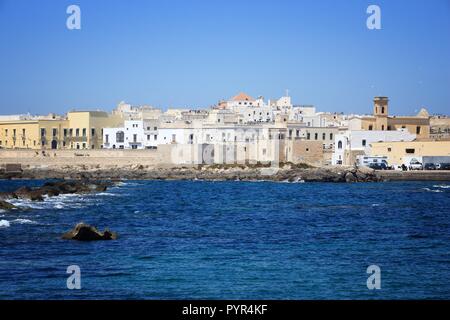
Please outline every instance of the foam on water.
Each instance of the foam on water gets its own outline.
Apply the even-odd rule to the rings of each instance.
[[[422,189],[429,192],[433,192],[438,193],[444,192],[444,191],[436,189],[424,188]]]
[[[25,224],[37,224],[37,222],[27,219],[17,219],[10,221],[14,223]]]
[[[10,227],[10,222],[6,220],[0,220],[0,228],[5,228]]]
[[[450,188],[450,185],[434,185],[433,187],[435,188],[448,189]]]

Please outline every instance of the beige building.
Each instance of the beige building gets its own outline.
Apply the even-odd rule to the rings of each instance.
[[[360,130],[388,131],[402,129],[407,129],[412,134],[416,134],[418,140],[425,140],[430,138],[430,117],[427,111],[423,109],[415,116],[389,116],[388,104],[389,100],[387,97],[374,97],[374,103],[373,116],[369,117],[363,117],[361,120],[361,126]]]
[[[121,117],[116,115],[110,115],[106,112],[94,111],[73,111],[68,113],[66,119],[48,119],[10,120],[0,121],[0,147],[10,149],[72,149],[97,149],[101,148],[102,142],[102,129],[108,127],[116,127],[122,125],[123,121]]]
[[[430,127],[431,125],[430,134],[430,138],[436,140],[450,140],[450,117],[446,116],[433,116],[430,120]]]
[[[379,142],[371,144],[370,155],[373,156],[388,156],[388,164],[400,165],[404,162],[404,158],[411,157],[436,156],[450,156],[450,141],[412,141],[408,142]]]

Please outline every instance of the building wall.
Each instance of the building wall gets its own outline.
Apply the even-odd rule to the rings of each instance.
[[[355,160],[356,160],[355,155],[360,155],[369,154],[371,145],[372,142],[393,141],[415,141],[416,135],[409,133],[406,129],[395,131],[363,131],[365,130],[347,131],[336,135],[335,140],[334,151],[332,159],[332,165],[353,165]]]
[[[286,160],[293,163],[305,163],[315,165],[324,165],[324,151],[322,143],[319,141],[308,141],[296,139],[291,140],[286,140],[286,147],[288,150]]]
[[[410,142],[380,142],[372,143],[370,153],[371,156],[388,156],[388,164],[401,165],[405,157],[420,156],[450,156],[450,141],[412,141]]]
[[[60,148],[60,143],[62,140],[63,130],[67,125],[67,120],[25,120],[21,121],[6,121],[0,122],[0,147],[10,149],[45,149]]]

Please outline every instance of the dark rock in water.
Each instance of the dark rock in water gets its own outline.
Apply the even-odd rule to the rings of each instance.
[[[0,200],[15,199],[19,198],[17,196],[17,195],[12,192],[1,192],[0,195]]]
[[[69,240],[87,241],[110,240],[117,240],[117,234],[106,229],[103,233],[99,231],[94,227],[87,224],[82,223],[78,223],[75,228],[68,232],[62,235],[62,239]]]
[[[0,209],[3,210],[9,210],[14,209],[17,207],[5,201],[0,200]]]
[[[28,187],[24,186],[16,190],[14,193],[18,198],[29,199],[33,201],[43,201],[43,194],[40,189],[32,189]]]
[[[356,176],[351,172],[347,172],[345,176],[345,181],[348,182],[356,182],[357,180]]]
[[[29,199],[33,201],[43,201],[45,195],[51,197],[63,194],[86,193],[98,192],[102,192],[106,191],[109,184],[101,182],[81,181],[58,181],[54,182],[47,182],[41,187],[36,188],[32,188],[25,186],[18,189],[12,193],[0,193],[0,199],[18,198]]]

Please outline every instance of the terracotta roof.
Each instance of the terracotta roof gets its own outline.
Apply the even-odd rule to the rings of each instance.
[[[246,94],[241,92],[242,93],[240,93],[234,97],[233,96],[232,101],[256,101],[253,98]]]

